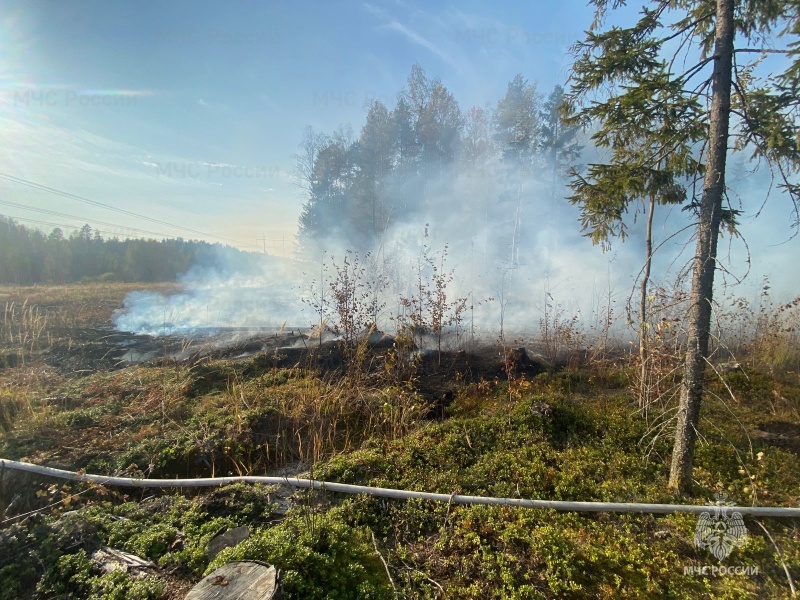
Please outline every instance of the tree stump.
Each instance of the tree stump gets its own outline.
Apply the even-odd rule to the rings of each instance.
[[[185,600],[271,600],[280,598],[279,577],[279,570],[272,566],[256,561],[233,561],[217,569],[203,579],[189,591]]]

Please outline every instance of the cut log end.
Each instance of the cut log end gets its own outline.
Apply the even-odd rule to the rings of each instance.
[[[273,566],[255,561],[235,561],[226,564],[212,572],[192,588],[186,596],[186,600],[272,600],[280,598],[280,571]]]

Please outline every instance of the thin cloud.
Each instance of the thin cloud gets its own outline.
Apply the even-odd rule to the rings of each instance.
[[[446,63],[459,70],[462,66],[447,53],[432,42],[421,35],[410,29],[396,20],[392,20],[391,22],[385,25],[385,28],[398,32],[404,36],[413,43],[425,48],[437,56]]]
[[[374,15],[382,18],[386,16],[386,12],[382,9],[364,1],[363,5],[365,9],[369,12]]]
[[[427,50],[439,58],[445,63],[458,70],[463,70],[463,65],[454,59],[452,55],[423,35],[412,29],[408,26],[400,22],[385,10],[370,3],[364,2],[363,7],[370,13],[385,22],[380,28],[390,30],[400,34],[412,43]],[[420,14],[423,18],[427,19],[429,15]]]

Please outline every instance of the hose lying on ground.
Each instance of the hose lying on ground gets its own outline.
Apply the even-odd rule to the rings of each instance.
[[[409,499],[413,498],[459,504],[501,505],[578,512],[607,512],[664,514],[679,513],[701,514],[712,509],[713,505],[690,505],[542,500],[489,497],[424,492],[354,485],[291,477],[245,476],[187,479],[150,479],[106,476],[74,472],[0,458],[0,473],[6,468],[39,474],[45,476],[76,481],[86,481],[105,485],[144,488],[172,488],[217,487],[239,482],[289,486],[350,494],[362,494],[395,499]],[[800,508],[749,506],[724,506],[729,513],[737,512],[743,515],[775,517],[800,518]]]

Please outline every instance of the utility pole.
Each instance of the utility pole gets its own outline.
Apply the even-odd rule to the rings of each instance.
[[[262,242],[263,251],[266,255],[267,252],[266,247],[266,243],[269,242],[271,243],[273,250],[279,241],[281,244],[282,252],[282,256],[285,257],[286,255],[285,238],[285,234],[280,238],[267,238],[265,233],[259,238],[256,240]]]

